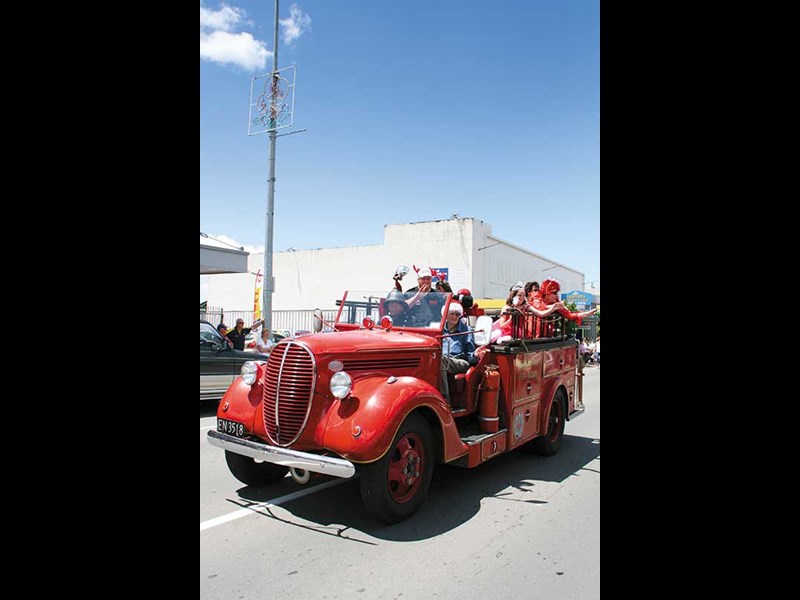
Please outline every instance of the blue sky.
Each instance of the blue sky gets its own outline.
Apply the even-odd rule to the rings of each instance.
[[[370,1],[366,0],[283,0],[280,5],[279,68],[297,64],[294,128],[308,130],[277,141],[274,250],[381,244],[384,224],[446,219],[455,213],[489,222],[496,236],[584,272],[586,281],[600,281],[600,143],[599,2],[594,0],[511,0],[501,3],[447,0]],[[251,78],[272,70],[274,0],[200,3],[200,231],[256,252],[264,250],[269,145],[267,135],[247,136]]]

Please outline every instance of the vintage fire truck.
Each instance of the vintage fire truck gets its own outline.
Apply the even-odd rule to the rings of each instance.
[[[576,366],[577,342],[567,335],[562,317],[540,319],[532,315],[514,314],[511,336],[500,343],[489,343],[478,364],[449,380],[450,403],[439,393],[444,322],[453,296],[439,293],[442,316],[425,327],[396,326],[382,304],[386,293],[345,292],[334,323],[324,323],[319,312],[319,333],[280,341],[273,349],[266,362],[248,362],[219,403],[216,430],[208,432],[208,442],[224,450],[230,472],[245,485],[262,486],[283,478],[288,471],[297,482],[305,485],[314,473],[343,478],[359,476],[363,504],[376,518],[392,523],[406,519],[415,512],[426,497],[436,462],[472,468],[519,447],[547,456],[557,453],[566,423],[583,413],[581,374]],[[482,316],[476,320],[476,344],[488,344],[492,317]]]

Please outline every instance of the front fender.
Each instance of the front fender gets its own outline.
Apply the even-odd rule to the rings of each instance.
[[[355,463],[367,463],[380,459],[388,450],[401,424],[412,411],[421,408],[432,411],[436,416],[442,436],[445,457],[462,455],[467,449],[461,441],[451,413],[447,404],[436,388],[426,382],[410,376],[399,377],[392,383],[388,383],[388,377],[383,376],[363,377],[355,381],[349,397],[337,403],[329,413],[323,440],[324,447]]]
[[[261,372],[256,383],[252,386],[245,384],[240,376],[236,378],[225,393],[218,406],[217,417],[243,423],[247,433],[253,433],[256,425],[256,417],[260,417],[259,405],[263,395],[263,388],[260,384],[261,378]]]

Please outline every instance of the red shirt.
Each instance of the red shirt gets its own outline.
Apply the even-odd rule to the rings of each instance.
[[[554,323],[537,319],[537,328],[536,337],[552,337],[554,330]],[[572,321],[577,322],[579,326],[583,320],[580,313],[570,311],[565,308],[558,308],[555,312]],[[536,297],[534,300],[532,305],[537,309],[543,311],[548,309],[549,307],[541,297]]]

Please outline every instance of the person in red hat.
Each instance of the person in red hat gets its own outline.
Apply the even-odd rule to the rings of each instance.
[[[560,283],[556,280],[552,279],[545,279],[540,286],[540,296],[534,299],[533,304],[534,308],[541,310],[545,310],[549,307],[559,302]],[[556,310],[560,315],[572,321],[576,322],[580,325],[583,317],[589,316],[598,312],[597,308],[582,312],[571,312],[562,305]],[[549,337],[552,333],[553,324],[549,322],[547,329],[543,332],[539,332],[542,337]]]

